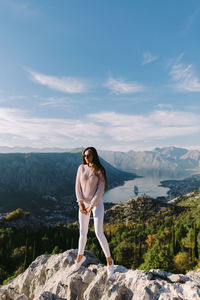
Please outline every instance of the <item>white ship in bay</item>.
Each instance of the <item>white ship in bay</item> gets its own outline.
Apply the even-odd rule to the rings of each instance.
[[[136,196],[138,195],[139,191],[138,186],[136,185],[134,185],[134,192]]]

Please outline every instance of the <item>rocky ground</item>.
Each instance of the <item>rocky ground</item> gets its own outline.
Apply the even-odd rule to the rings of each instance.
[[[200,299],[200,269],[190,272],[185,275],[168,273],[161,270],[151,270],[148,272],[140,270],[129,270],[124,267],[119,265],[115,265],[115,271],[111,278],[107,278],[106,267],[94,256],[93,252],[85,251],[86,260],[78,272],[72,272],[71,267],[78,251],[72,249],[59,254],[51,255],[42,255],[36,258],[25,271],[17,277],[6,284],[0,287],[0,299],[4,300],[95,300],[101,299],[102,300],[155,300],[174,300],[178,299],[187,300],[193,300]]]

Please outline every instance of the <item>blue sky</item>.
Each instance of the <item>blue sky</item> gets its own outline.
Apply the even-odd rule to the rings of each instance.
[[[0,0],[0,121],[0,146],[9,146],[55,147],[68,148],[92,145],[98,149],[119,150],[123,151],[149,149],[156,147],[174,146],[200,150],[200,1],[184,0],[165,1],[131,0],[50,0],[46,1],[24,0]]]

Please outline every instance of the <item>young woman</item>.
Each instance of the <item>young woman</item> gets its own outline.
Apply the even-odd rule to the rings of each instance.
[[[104,168],[100,162],[96,149],[93,147],[88,147],[83,151],[82,156],[82,163],[79,167],[77,172],[76,181],[76,186],[75,188],[77,201],[79,205],[79,221],[80,229],[79,236],[78,253],[77,257],[73,266],[73,271],[77,271],[85,260],[84,251],[87,240],[88,225],[89,223],[91,210],[93,214],[95,233],[98,239],[107,260],[107,273],[109,277],[114,271],[114,263],[111,257],[108,243],[103,231],[104,207],[102,196],[104,192],[107,182],[106,177],[106,172]]]

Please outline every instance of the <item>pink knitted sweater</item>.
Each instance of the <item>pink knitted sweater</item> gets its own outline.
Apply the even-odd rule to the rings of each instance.
[[[75,189],[76,193],[77,203],[81,203],[85,202],[93,205],[94,206],[98,206],[98,205],[103,194],[105,189],[105,180],[103,175],[101,171],[99,170],[96,175],[91,173],[93,173],[93,169],[86,164],[81,164],[78,169],[76,179]]]

